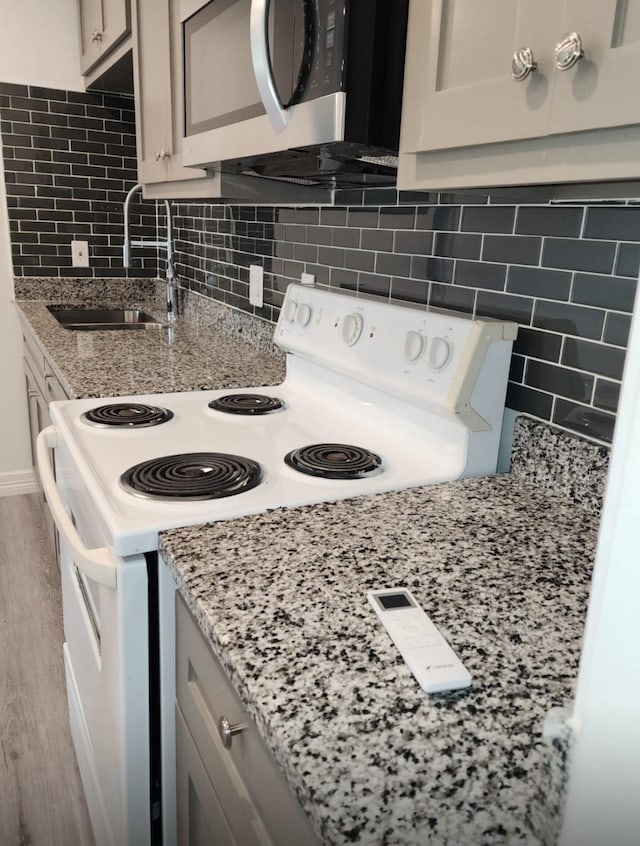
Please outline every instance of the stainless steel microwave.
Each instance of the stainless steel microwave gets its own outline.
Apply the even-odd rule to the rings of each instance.
[[[275,177],[321,180],[339,177],[339,182],[360,182],[361,174],[389,172],[388,156],[398,152],[408,5],[409,0],[181,0],[183,43],[185,113],[183,164],[206,169],[223,161],[223,170]]]

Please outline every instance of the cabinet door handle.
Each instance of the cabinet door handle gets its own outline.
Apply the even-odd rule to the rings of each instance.
[[[244,730],[248,728],[248,725],[243,723],[237,724],[231,724],[226,716],[222,716],[219,720],[218,725],[219,737],[225,749],[231,748],[232,740],[233,735],[241,733]]]
[[[554,64],[556,68],[561,71],[566,71],[573,67],[578,61],[584,57],[584,52],[582,40],[580,36],[577,32],[571,32],[564,35],[556,45],[554,52]]]
[[[92,32],[91,36],[91,40],[93,43],[100,42],[101,42],[102,38],[102,32],[96,29]]]
[[[513,79],[518,82],[526,80],[530,74],[537,69],[537,63],[535,62],[532,50],[528,46],[523,46],[513,53],[511,64],[511,74]]]
[[[155,156],[155,160],[159,162],[159,161],[163,161],[169,158],[170,158],[170,154],[163,149],[159,150],[156,150]]]

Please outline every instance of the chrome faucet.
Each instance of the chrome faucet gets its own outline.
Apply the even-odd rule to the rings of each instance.
[[[132,187],[125,198],[124,207],[124,229],[123,264],[125,268],[131,268],[131,254],[132,248],[147,247],[158,247],[166,250],[166,318],[168,323],[173,323],[178,312],[178,300],[177,277],[174,264],[173,245],[173,231],[171,206],[168,200],[164,200],[166,212],[166,240],[141,239],[137,240],[131,240],[129,232],[129,209],[133,196],[142,190],[142,184],[138,183]]]

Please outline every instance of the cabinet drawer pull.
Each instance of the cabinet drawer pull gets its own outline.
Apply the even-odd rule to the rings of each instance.
[[[222,716],[219,720],[218,725],[219,737],[225,749],[230,749],[231,747],[233,735],[241,733],[244,730],[248,728],[248,725],[243,723],[237,724],[231,724],[226,716]]]
[[[512,56],[511,69],[512,77],[515,81],[520,82],[526,80],[529,75],[537,69],[537,64],[534,59],[532,51],[529,47],[525,46],[515,51]]]
[[[564,35],[556,45],[554,52],[554,64],[557,69],[561,71],[566,71],[573,67],[584,55],[582,40],[579,34],[575,32],[571,32]]]

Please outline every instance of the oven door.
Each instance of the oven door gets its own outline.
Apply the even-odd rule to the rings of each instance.
[[[149,658],[149,626],[148,565],[144,554],[119,559],[106,548],[91,549],[93,528],[90,502],[74,504],[70,486],[62,480],[60,490],[53,476],[51,450],[55,448],[60,480],[72,478],[71,461],[64,444],[58,444],[54,426],[44,429],[37,441],[38,466],[47,502],[59,533],[63,615],[65,642],[63,647],[71,732],[94,835],[96,846],[151,846],[151,815],[159,813],[159,807],[153,810],[151,800]]]
[[[185,135],[183,143],[183,161],[186,166],[211,167],[222,161],[342,140],[344,133],[343,51],[345,20],[345,0],[186,0],[182,0],[181,9],[184,50]]]

